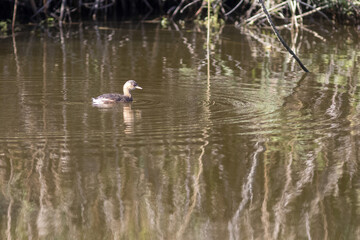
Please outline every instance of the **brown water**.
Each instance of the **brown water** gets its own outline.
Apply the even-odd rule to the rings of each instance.
[[[359,174],[360,116],[360,49],[359,32],[350,28],[328,28],[291,34],[286,29],[282,33],[312,73],[305,75],[269,30],[236,29],[232,26],[225,27],[219,36],[213,36],[209,79],[207,74],[206,33],[195,28],[181,29],[162,29],[159,24],[86,24],[48,30],[34,29],[0,40],[0,229],[0,239],[360,239],[360,178]],[[91,98],[106,92],[121,92],[123,83],[132,78],[144,89],[133,91],[134,103],[102,108],[92,106]]]

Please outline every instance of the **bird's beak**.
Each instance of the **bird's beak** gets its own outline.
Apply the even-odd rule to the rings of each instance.
[[[136,89],[143,89],[139,86],[135,86]]]

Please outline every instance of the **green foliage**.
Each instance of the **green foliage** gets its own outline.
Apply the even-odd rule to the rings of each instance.
[[[218,4],[214,6],[216,7],[211,7],[210,10],[210,25],[212,29],[213,30],[218,31],[225,23],[224,19],[222,17],[221,19],[220,12],[221,6],[222,5]],[[200,25],[203,26],[207,26],[208,16],[202,19],[199,15],[195,22]],[[210,0],[212,4],[215,0]],[[207,9],[207,6],[203,8]]]
[[[9,24],[8,25],[8,21],[0,21],[0,33],[2,33],[2,34],[7,32]]]
[[[52,17],[47,17],[47,18],[41,21],[40,24],[41,25],[46,25],[50,27],[54,26],[55,22],[55,19]]]
[[[164,17],[162,17],[161,24],[162,28],[167,28],[169,24],[169,22],[168,18]]]

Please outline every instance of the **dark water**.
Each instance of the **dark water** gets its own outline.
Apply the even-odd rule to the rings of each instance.
[[[0,40],[0,239],[360,239],[360,179],[359,172],[360,100],[359,79],[360,49],[359,32],[352,28],[332,27],[294,33],[284,30],[282,34],[312,73],[304,74],[296,63],[285,51],[269,30],[237,29],[229,25],[212,38],[209,79],[207,72],[206,33],[196,28],[177,29],[162,29],[159,24],[131,24],[76,25],[46,30],[34,29]],[[123,83],[132,78],[144,89],[133,91],[134,103],[102,108],[92,106],[91,98],[106,92],[121,92]]]

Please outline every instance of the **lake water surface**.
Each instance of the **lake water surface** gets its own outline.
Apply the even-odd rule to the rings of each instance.
[[[0,239],[360,239],[360,77],[360,33],[357,29],[333,26],[322,28],[311,26],[300,32],[281,31],[284,37],[312,73],[305,74],[268,29],[239,29],[227,25],[219,35],[212,35],[210,73],[206,56],[206,32],[194,27],[184,28],[172,26],[165,29],[158,23],[82,24],[48,29],[34,28],[0,40]],[[134,79],[144,89],[133,91],[134,102],[101,108],[92,105],[91,98],[107,92],[122,92],[122,85],[129,79]]]

